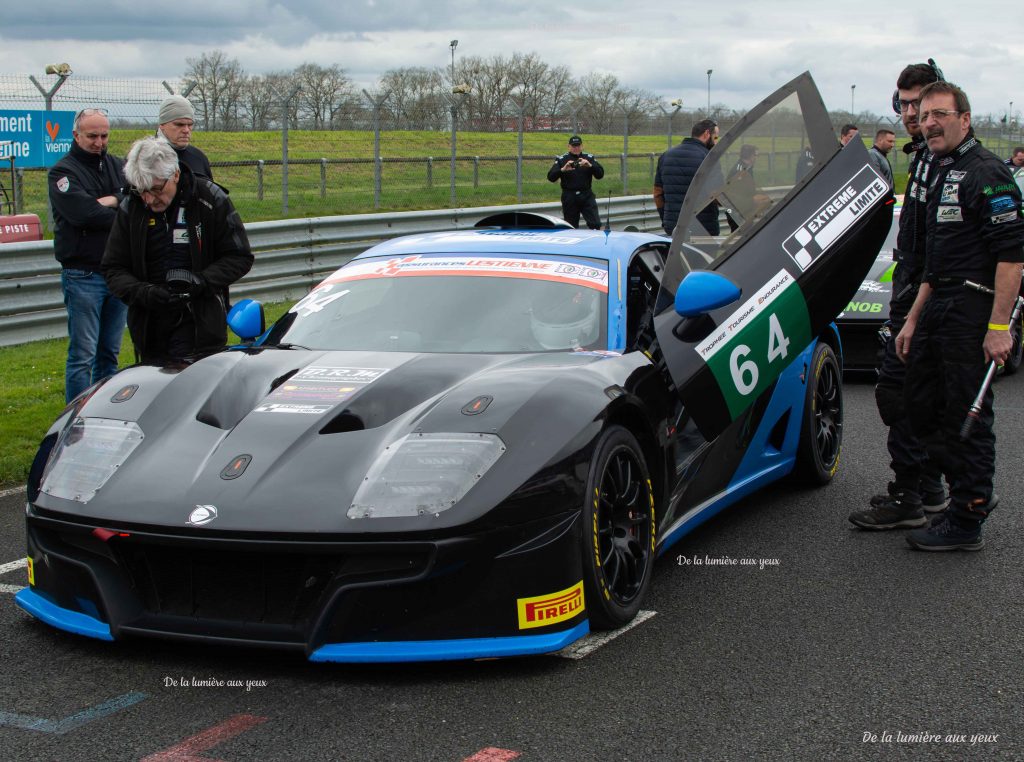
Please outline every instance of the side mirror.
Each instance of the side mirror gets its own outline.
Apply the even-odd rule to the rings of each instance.
[[[738,300],[742,294],[741,289],[728,278],[716,272],[696,270],[688,273],[681,282],[675,297],[675,310],[680,316],[689,318],[699,316]]]
[[[227,323],[229,328],[244,341],[252,341],[264,333],[266,329],[263,305],[259,302],[251,299],[243,299],[234,305],[227,314]]]

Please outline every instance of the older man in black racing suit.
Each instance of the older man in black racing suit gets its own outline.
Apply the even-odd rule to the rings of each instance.
[[[984,379],[989,362],[1003,363],[1011,352],[1010,316],[1021,285],[1021,264],[1024,259],[1024,222],[1020,214],[1021,194],[1003,161],[981,146],[973,134],[969,101],[964,91],[950,83],[938,81],[921,91],[920,120],[922,131],[935,157],[927,202],[925,280],[895,342],[898,355],[909,360],[904,400],[914,430],[929,443],[929,451],[937,453],[952,490],[948,509],[928,527],[911,531],[906,541],[916,550],[979,550],[984,546],[980,527],[999,502],[993,491],[995,444],[992,388],[986,390],[977,420],[966,439],[959,438],[960,428]]]

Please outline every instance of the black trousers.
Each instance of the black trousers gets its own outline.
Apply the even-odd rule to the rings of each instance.
[[[913,496],[943,492],[941,473],[933,459],[929,459],[925,445],[916,435],[906,414],[904,395],[907,367],[898,357],[895,350],[895,338],[904,325],[906,315],[917,293],[917,284],[921,273],[897,265],[893,277],[893,299],[890,305],[890,336],[883,349],[875,390],[876,404],[883,423],[888,427],[887,446],[890,457],[890,466],[898,489]]]
[[[591,190],[582,191],[563,191],[561,197],[563,218],[574,227],[578,227],[581,213],[589,229],[598,230],[601,226],[600,216],[595,196]]]
[[[959,518],[978,521],[985,517],[967,509],[971,502],[979,498],[987,503],[992,496],[995,460],[995,437],[993,429],[993,396],[991,388],[986,393],[979,416],[966,441],[960,440],[960,429],[984,379],[987,367],[982,346],[991,312],[992,297],[962,286],[934,289],[921,315],[912,342],[904,390],[904,402],[913,431],[923,442],[950,483],[951,511]]]

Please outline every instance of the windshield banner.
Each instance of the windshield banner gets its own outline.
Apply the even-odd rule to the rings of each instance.
[[[412,255],[403,257],[357,261],[337,271],[321,285],[373,278],[414,276],[476,276],[536,279],[567,283],[608,292],[608,272],[607,263],[571,261],[554,258],[530,257],[505,257],[462,255]]]

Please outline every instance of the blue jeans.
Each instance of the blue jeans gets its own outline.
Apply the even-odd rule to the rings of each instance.
[[[110,293],[102,274],[78,269],[64,268],[61,274],[61,283],[68,315],[68,327],[69,341],[65,377],[66,401],[71,400],[94,383],[115,373],[118,368],[118,357],[126,322],[127,306]]]

